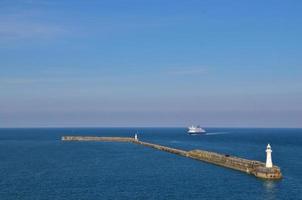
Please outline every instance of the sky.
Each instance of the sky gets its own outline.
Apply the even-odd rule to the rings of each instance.
[[[0,127],[121,127],[138,126],[157,127],[185,126],[199,124],[204,127],[302,127],[302,1],[285,0],[185,0],[45,0],[0,0]]]

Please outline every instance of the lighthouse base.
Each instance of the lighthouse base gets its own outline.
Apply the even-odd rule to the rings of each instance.
[[[255,176],[259,178],[270,179],[281,179],[282,177],[282,175],[280,169],[278,167],[274,166],[271,168],[270,168],[259,166],[260,167],[256,167],[254,171],[252,172]]]

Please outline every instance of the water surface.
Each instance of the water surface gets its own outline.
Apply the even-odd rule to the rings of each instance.
[[[302,129],[246,129],[208,128],[209,135],[193,136],[187,135],[184,128],[63,128],[53,129],[0,129],[0,200],[51,200],[130,199],[177,199],[181,200],[186,199],[262,199],[302,199]],[[60,142],[60,137],[64,135],[122,136],[133,136],[136,131],[139,131],[139,139],[186,150],[197,149],[209,150],[263,161],[265,160],[265,148],[267,143],[271,143],[273,152],[273,163],[281,167],[284,178],[280,181],[265,181],[243,173],[194,160],[176,155],[129,143],[95,142]]]

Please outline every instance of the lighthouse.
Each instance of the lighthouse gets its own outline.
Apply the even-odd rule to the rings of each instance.
[[[266,150],[266,167],[268,168],[272,168],[273,167],[271,154],[272,152],[270,144],[268,144]]]
[[[136,133],[135,135],[134,138],[137,142],[138,141],[138,137]]]

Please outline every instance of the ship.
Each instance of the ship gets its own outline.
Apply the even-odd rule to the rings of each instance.
[[[195,126],[191,125],[193,126],[188,127],[188,134],[193,135],[202,134],[206,132],[204,129],[199,126]]]

